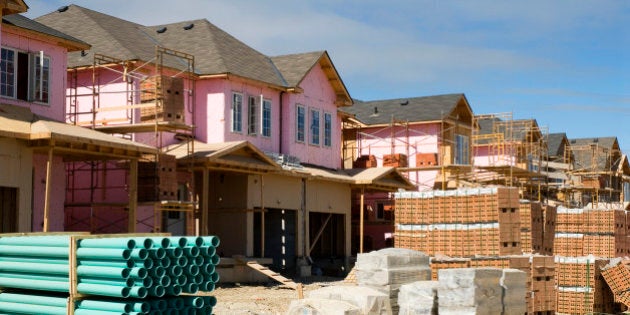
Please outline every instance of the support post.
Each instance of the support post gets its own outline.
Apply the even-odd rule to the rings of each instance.
[[[360,238],[359,243],[359,253],[363,253],[364,233],[364,199],[365,187],[361,187],[360,202],[360,210],[359,208],[360,214],[360,229],[359,233]]]
[[[264,178],[261,173],[261,175],[259,175],[260,183],[260,198],[261,218],[261,256],[265,258],[265,217],[264,196]]]
[[[136,233],[137,206],[137,200],[138,178],[138,159],[130,159],[129,188],[129,203],[128,226],[128,233]]]
[[[204,235],[208,235],[208,222],[209,222],[208,218],[209,204],[208,205],[209,199],[208,191],[209,189],[209,170],[205,167],[202,172],[202,185],[201,189],[202,191],[202,211],[200,220],[201,222],[201,233]]]
[[[49,232],[49,220],[51,196],[51,185],[52,173],[53,153],[54,143],[52,140],[48,152],[48,157],[46,171],[45,195],[44,206],[44,213],[43,232]]]

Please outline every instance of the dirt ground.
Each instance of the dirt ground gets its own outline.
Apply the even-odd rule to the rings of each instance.
[[[214,308],[213,313],[218,315],[227,314],[231,315],[260,314],[270,315],[285,314],[291,301],[298,298],[297,291],[278,284],[273,282],[264,285],[256,284],[219,284],[211,294],[217,298],[217,304]],[[303,290],[305,295],[310,291],[326,286],[339,284],[343,284],[343,279],[339,278],[331,278],[321,277],[303,282]]]

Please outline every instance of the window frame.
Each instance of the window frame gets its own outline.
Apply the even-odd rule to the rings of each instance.
[[[247,134],[251,136],[257,136],[258,117],[257,119],[258,114],[257,105],[259,97],[249,95],[248,98],[248,102],[247,109],[248,107],[247,118]]]
[[[6,47],[1,47],[0,56],[0,96],[8,98],[17,99],[17,72],[17,67],[16,62],[17,50]],[[13,54],[10,61],[12,70],[9,74],[7,62],[9,62],[8,58],[6,59],[2,58],[4,51],[8,57],[9,52]],[[5,77],[10,77],[8,76],[12,76],[12,82],[3,83]],[[6,87],[7,87],[5,91],[6,95],[2,93],[2,87]],[[11,95],[8,95],[9,87],[11,88]]]
[[[231,116],[231,121],[230,128],[231,132],[236,133],[242,133],[242,116],[243,98],[243,94],[239,92],[232,92],[230,118]],[[240,102],[236,108],[237,98],[240,98]]]
[[[0,49],[12,54],[11,63],[11,73],[6,65],[9,60],[0,58],[0,63],[5,64],[0,69],[0,97],[2,97],[50,106],[51,102],[51,96],[52,62],[52,58],[42,52],[29,52],[10,47],[2,46]],[[1,83],[8,76],[12,76],[12,83]],[[20,89],[20,85],[26,85],[26,91]],[[44,83],[40,88],[39,84],[40,82]],[[44,68],[40,71],[42,63]],[[26,69],[22,69],[25,63]],[[5,93],[2,92],[4,86]],[[40,59],[44,61],[39,62]]]
[[[323,146],[326,147],[332,147],[332,114],[329,112],[324,112],[324,116],[323,123],[324,127],[323,134]]]
[[[460,134],[455,134],[455,148],[454,161],[453,161],[455,165],[470,165],[470,140],[469,136],[464,135]]]
[[[317,108],[310,108],[309,113],[309,132],[310,130],[309,137],[309,144],[315,146],[321,146],[321,119],[320,110]]]
[[[295,141],[299,143],[305,143],[306,141],[306,118],[307,114],[305,105],[300,104],[296,104],[296,126]],[[301,116],[300,118],[300,114],[302,114]]]
[[[261,130],[260,132],[261,136],[269,138],[271,137],[272,119],[272,103],[270,99],[263,98],[262,100],[261,113],[260,118],[261,116]]]

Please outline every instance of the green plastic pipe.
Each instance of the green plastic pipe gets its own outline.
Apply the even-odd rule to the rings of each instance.
[[[187,257],[186,256],[182,256],[175,259],[175,264],[181,267],[186,267],[184,266],[188,265],[188,261],[189,261]]]
[[[167,248],[171,246],[171,242],[169,238],[163,237],[151,237],[153,238],[149,238],[153,241],[154,245],[154,249],[156,247],[163,248]]]
[[[215,265],[209,264],[204,264],[200,269],[200,273],[204,274],[208,274],[209,275],[215,272],[216,270],[216,269]]]
[[[185,237],[168,237],[171,243],[170,246],[173,247],[184,247],[187,245],[188,241]]]
[[[142,279],[135,279],[134,284],[134,285],[143,287],[148,288],[152,286],[153,286],[154,280],[153,282],[153,278],[149,277],[146,277]]]
[[[186,237],[187,242],[187,246],[193,246],[198,247],[203,246],[204,242],[203,238],[201,237],[187,236],[189,237]]]
[[[131,250],[127,249],[98,248],[80,248],[82,247],[78,248],[76,254],[78,259],[94,259],[117,260],[127,260],[131,258]],[[68,249],[65,249],[66,257],[68,253]]]
[[[136,266],[136,263],[132,260],[95,260],[81,259],[78,263],[79,265],[92,266],[114,267],[125,268],[132,268]]]
[[[139,286],[135,286],[130,288],[129,297],[138,298],[142,299],[146,297],[148,293],[147,289],[143,287]]]
[[[6,245],[0,245],[0,256],[9,256],[46,257],[67,258],[69,251],[67,247],[48,247],[28,246]]]
[[[165,294],[165,287],[160,285],[155,285],[148,288],[148,294],[149,296],[158,297],[163,297]]]
[[[0,272],[19,272],[26,273],[47,274],[68,275],[69,271],[68,265],[39,263],[19,262],[5,262],[0,262]]]
[[[212,307],[216,306],[217,302],[217,300],[215,296],[203,296],[204,300],[204,305],[208,305]]]
[[[200,255],[205,256],[213,256],[216,252],[216,248],[212,246],[203,246],[199,248],[200,250]]]
[[[117,312],[121,312],[126,313],[134,311],[133,307],[131,303],[119,302],[108,301],[86,300],[80,300],[75,303],[77,308],[88,310],[106,311]]]
[[[130,257],[135,260],[143,260],[148,258],[148,250],[143,248],[134,248],[131,252]]]
[[[77,274],[80,278],[81,276],[94,277],[105,278],[122,279],[126,279],[130,277],[131,271],[134,269],[114,267],[95,266],[91,266],[79,265],[77,268]]]
[[[9,245],[28,246],[32,246],[63,247],[68,248],[70,243],[70,236],[66,235],[60,236],[62,235],[53,236],[55,235],[47,235],[45,236],[24,236],[4,237],[0,237],[0,245]]]
[[[69,281],[55,281],[43,280],[29,279],[27,282],[23,279],[12,278],[0,276],[0,287],[13,288],[25,289],[34,290],[45,290],[63,292],[68,292],[69,288]]]
[[[205,279],[204,275],[200,274],[196,274],[198,275],[187,275],[188,281],[190,283],[194,283],[199,284],[203,283]]]
[[[171,266],[172,262],[171,258],[170,258],[167,256],[166,256],[161,259],[160,259],[156,265],[158,264],[163,267],[166,268]]]
[[[166,294],[178,296],[176,295],[180,295],[182,292],[182,287],[176,284],[173,284],[165,288],[166,292]]]
[[[164,277],[166,273],[166,269],[160,266],[158,266],[151,269],[148,269],[148,272],[149,276],[154,277]]]
[[[200,251],[199,247],[193,246],[185,246],[187,247],[183,247],[184,255],[188,257],[196,257],[200,255]]]
[[[171,248],[167,248],[166,251],[167,257],[173,258],[177,258],[182,256],[183,254],[183,249],[180,247],[169,247]]]
[[[62,264],[67,265],[68,263],[68,259],[66,258],[46,258],[28,257],[6,256],[7,257],[0,256],[0,263],[5,262],[19,262],[34,263],[57,264]]]
[[[173,308],[177,310],[182,310],[185,306],[184,299],[183,299],[179,297],[177,298],[172,298],[167,300],[168,308]]]
[[[172,276],[178,276],[182,275],[183,271],[181,267],[176,265],[170,266],[172,267],[167,268],[167,275]]]
[[[215,283],[211,281],[204,281],[204,282],[200,284],[200,291],[209,292],[213,291],[215,288]]]
[[[182,291],[188,294],[196,294],[199,290],[199,285],[195,283],[187,283],[182,286]]]
[[[202,255],[196,257],[190,258],[192,264],[196,265],[200,267],[204,265],[204,260]]]
[[[214,265],[218,265],[220,262],[220,258],[219,256],[215,254],[216,255],[211,256],[211,263]]]
[[[4,312],[8,312],[14,314],[39,314],[62,315],[67,315],[66,307],[60,307],[40,305],[19,303],[4,302],[0,302],[0,311]]]
[[[168,276],[164,276],[160,277],[152,277],[154,284],[160,285],[164,287],[167,287],[171,285],[172,281],[170,277]]]
[[[135,263],[135,267],[142,267],[146,269],[150,269],[153,268],[154,265],[156,265],[154,260],[150,259],[146,259],[142,260],[131,260]]]
[[[185,306],[192,306],[196,308],[200,308],[204,306],[205,302],[203,298],[201,297],[194,297],[186,296],[188,297],[183,297],[183,301]]]
[[[124,315],[128,313],[120,312],[98,311],[97,310],[85,309],[76,309],[74,312],[75,315]]]
[[[152,248],[148,250],[149,252],[149,257],[153,259],[161,259],[165,257],[166,255],[166,251],[164,248],[158,247],[160,248]]]
[[[155,310],[162,311],[166,310],[168,307],[167,301],[166,300],[158,299],[154,299],[147,302],[151,305],[151,310]]]
[[[128,249],[132,249],[136,247],[136,242],[134,239],[124,238],[119,238],[114,237],[110,238],[90,238],[82,239],[78,241],[78,247],[81,248],[83,247],[88,248],[107,248]]]
[[[80,282],[77,286],[78,293],[88,294],[101,295],[105,296],[118,297],[126,298],[130,296],[130,291],[131,291],[129,287],[118,287],[106,285],[85,283]]]
[[[130,270],[130,277],[138,279],[142,279],[146,278],[148,274],[147,269],[138,267],[135,267]]]
[[[0,273],[0,277],[10,278],[14,279],[39,280],[59,282],[61,281],[68,282],[68,276],[60,275],[55,275],[35,274],[29,273],[7,272]]]
[[[151,310],[151,306],[148,302],[144,301],[140,302],[137,301],[137,302],[126,303],[129,304],[133,307],[132,308],[131,312],[136,312],[145,313]]]
[[[216,236],[202,236],[201,238],[204,240],[203,245],[217,247],[219,246],[220,242],[219,238]]]
[[[188,280],[186,276],[187,275],[182,274],[182,275],[175,277],[174,278],[174,283],[175,283],[180,286],[184,286],[186,284]]]
[[[67,298],[45,296],[39,295],[24,294],[6,293],[0,293],[0,302],[8,302],[15,303],[32,304],[49,306],[62,307],[67,307]]]
[[[153,238],[133,238],[137,243],[137,247],[148,249],[150,249],[156,246],[154,243],[154,242]]]
[[[111,279],[95,278],[91,278],[81,277],[83,278],[79,279],[79,283],[84,283],[97,284],[114,286],[131,287],[135,285],[135,283],[134,279],[129,278],[125,279],[115,280]]]
[[[188,275],[193,276],[198,275],[200,272],[200,268],[196,265],[192,264],[188,264],[183,267],[184,271],[183,272]]]

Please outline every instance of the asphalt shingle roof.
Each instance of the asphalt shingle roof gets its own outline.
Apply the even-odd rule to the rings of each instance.
[[[569,141],[572,148],[572,152],[574,156],[574,166],[576,170],[606,171],[610,171],[615,161],[611,161],[615,154],[619,155],[621,153],[614,151],[619,149],[617,139],[616,137],[602,137],[598,138],[584,138],[570,139]],[[581,146],[592,146],[595,148],[600,149],[594,152],[588,148],[577,148]]]
[[[274,63],[286,81],[288,86],[298,86],[301,81],[304,77],[304,74],[308,72],[312,67],[316,65],[325,52],[323,51],[315,51],[306,53],[275,56],[271,58]]]
[[[352,106],[341,108],[340,110],[354,116],[359,121],[367,125],[389,124],[393,118],[398,121],[402,120],[410,122],[439,121],[451,113],[465,96],[461,93],[457,94],[450,94],[410,98],[370,101],[358,101]]]
[[[81,40],[43,24],[19,14],[11,14],[13,15],[2,16],[2,23],[33,31],[77,43],[80,46],[87,46],[88,44]]]
[[[563,140],[567,138],[565,133],[552,133],[548,135],[548,156],[551,157],[555,157],[562,156],[564,153]]]

